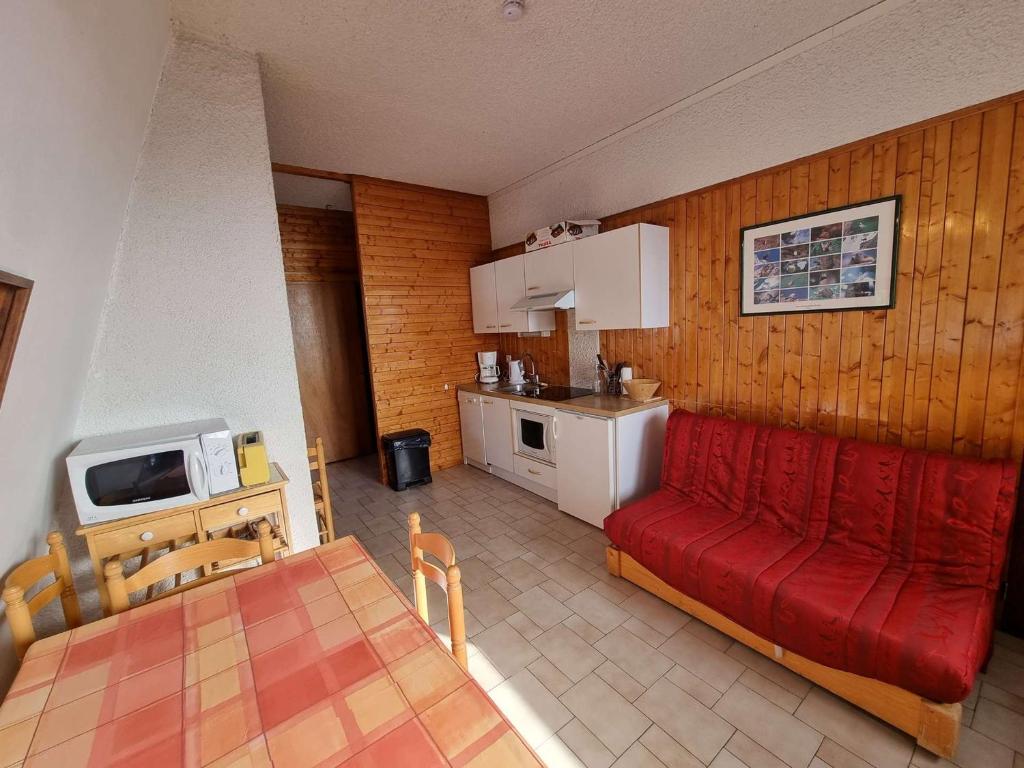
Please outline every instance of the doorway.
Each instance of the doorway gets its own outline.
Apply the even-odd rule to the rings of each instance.
[[[311,446],[318,436],[323,439],[327,463],[375,453],[376,447],[367,347],[350,186],[346,182],[275,172],[274,177],[284,269],[306,437]]]

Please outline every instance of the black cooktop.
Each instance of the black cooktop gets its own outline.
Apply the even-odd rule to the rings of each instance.
[[[521,396],[531,397],[537,399],[558,402],[594,394],[591,390],[583,388],[577,388],[561,386],[549,386],[543,388],[538,391],[530,391],[521,393]]]

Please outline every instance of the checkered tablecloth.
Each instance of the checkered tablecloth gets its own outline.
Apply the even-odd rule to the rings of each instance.
[[[537,759],[482,690],[456,663],[448,651],[353,537],[346,538],[37,642],[32,646],[0,711],[0,766],[147,766],[347,766],[539,766]]]

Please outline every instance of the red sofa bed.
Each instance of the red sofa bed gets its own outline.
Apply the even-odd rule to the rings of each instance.
[[[976,673],[987,657],[1017,491],[1018,467],[1009,461],[984,461],[749,424],[677,411],[669,418],[660,490],[610,515],[603,526],[613,545],[671,587],[783,649],[825,666],[880,680],[936,702],[959,702],[971,692]]]

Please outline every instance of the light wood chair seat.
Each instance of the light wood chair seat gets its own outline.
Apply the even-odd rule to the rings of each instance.
[[[130,607],[130,595],[137,591],[147,589],[146,598],[136,604],[141,604],[166,597],[230,575],[239,569],[212,572],[164,591],[151,598],[149,587],[171,577],[202,568],[206,572],[213,563],[227,561],[240,561],[259,557],[264,565],[275,560],[272,529],[266,519],[258,523],[258,540],[254,541],[232,538],[215,539],[173,551],[154,560],[125,579],[121,560],[115,559],[108,561],[104,569],[105,580],[110,599],[111,614],[121,613]]]
[[[314,446],[308,449],[309,470],[318,472],[316,479],[312,481],[314,497],[314,505],[317,517],[320,543],[324,544],[335,540],[335,534],[333,520],[326,462],[322,438],[317,437]]]
[[[426,591],[426,579],[432,581],[445,591],[447,598],[450,636],[453,656],[462,668],[468,671],[464,607],[460,570],[456,562],[454,547],[446,537],[438,533],[421,533],[420,514],[413,512],[408,517],[412,572],[416,608],[422,619],[430,625]],[[434,556],[445,566],[444,570],[423,559],[424,551]]]
[[[29,560],[16,567],[5,580],[3,598],[6,604],[7,619],[11,630],[16,654],[19,660],[23,659],[29,647],[37,638],[32,619],[40,610],[55,599],[60,598],[67,628],[71,629],[81,625],[81,614],[63,536],[55,530],[47,536],[49,554]],[[25,593],[48,575],[54,576],[54,582],[42,588],[26,601]]]

